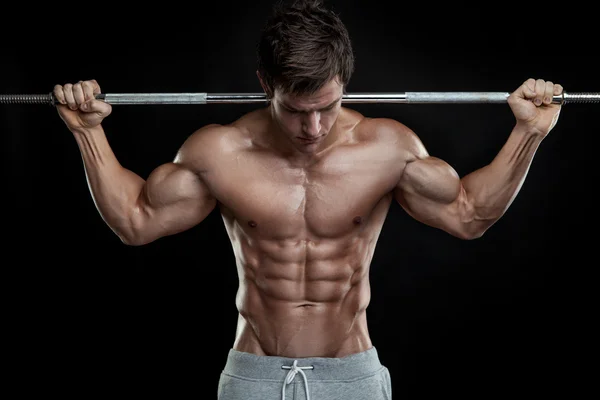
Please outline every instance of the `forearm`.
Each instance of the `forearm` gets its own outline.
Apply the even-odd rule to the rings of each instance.
[[[133,216],[135,212],[137,202],[145,182],[142,178],[121,166],[110,146],[102,127],[99,125],[89,130],[73,132],[82,156],[88,185],[93,199],[100,214],[109,227],[125,242],[133,235]]]
[[[534,156],[542,140],[542,136],[517,125],[513,130],[504,146],[490,164],[462,178],[461,182],[468,199],[469,207],[472,211],[472,222],[476,231],[484,231],[501,217],[509,207],[522,186],[528,172]]]

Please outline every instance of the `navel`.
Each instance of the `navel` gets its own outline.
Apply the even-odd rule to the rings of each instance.
[[[257,223],[255,221],[251,220],[249,222],[248,220],[248,225],[253,228],[257,226]]]
[[[362,223],[362,218],[361,216],[357,216],[353,219],[353,223],[357,225]]]

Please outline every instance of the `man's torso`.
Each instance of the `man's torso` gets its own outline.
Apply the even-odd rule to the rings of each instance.
[[[263,144],[266,114],[260,111],[251,114],[234,123],[231,135],[220,141],[218,153],[202,178],[218,202],[235,254],[240,282],[236,303],[240,314],[234,349],[261,355],[276,355],[294,357],[323,356],[338,357],[366,350],[371,347],[366,320],[366,308],[370,300],[369,267],[378,238],[404,165],[401,154],[388,135],[379,135],[376,120],[367,119],[353,111],[343,108],[337,123],[340,140],[314,157],[314,162],[299,166]]]

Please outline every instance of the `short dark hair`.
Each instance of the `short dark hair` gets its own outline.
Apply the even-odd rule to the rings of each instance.
[[[354,71],[354,56],[351,42],[347,29],[336,12],[325,7],[322,0],[295,0],[291,1],[279,0],[273,8],[273,12],[264,25],[256,49],[259,73],[267,91],[267,96],[271,97],[277,87],[285,93],[304,94],[313,94],[336,76],[345,89]]]

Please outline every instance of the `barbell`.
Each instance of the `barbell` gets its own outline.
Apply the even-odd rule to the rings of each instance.
[[[510,93],[506,92],[426,92],[368,93],[349,93],[342,96],[342,103],[386,103],[409,104],[432,104],[497,103],[506,103]],[[181,104],[207,104],[216,103],[220,104],[243,103],[264,103],[270,101],[264,93],[200,93],[113,93],[99,94],[95,97],[110,104],[123,105]],[[59,103],[51,91],[47,94],[0,94],[0,104],[48,104],[54,106]],[[559,95],[555,95],[552,102],[556,104],[587,103],[600,103],[600,92],[564,92]]]

